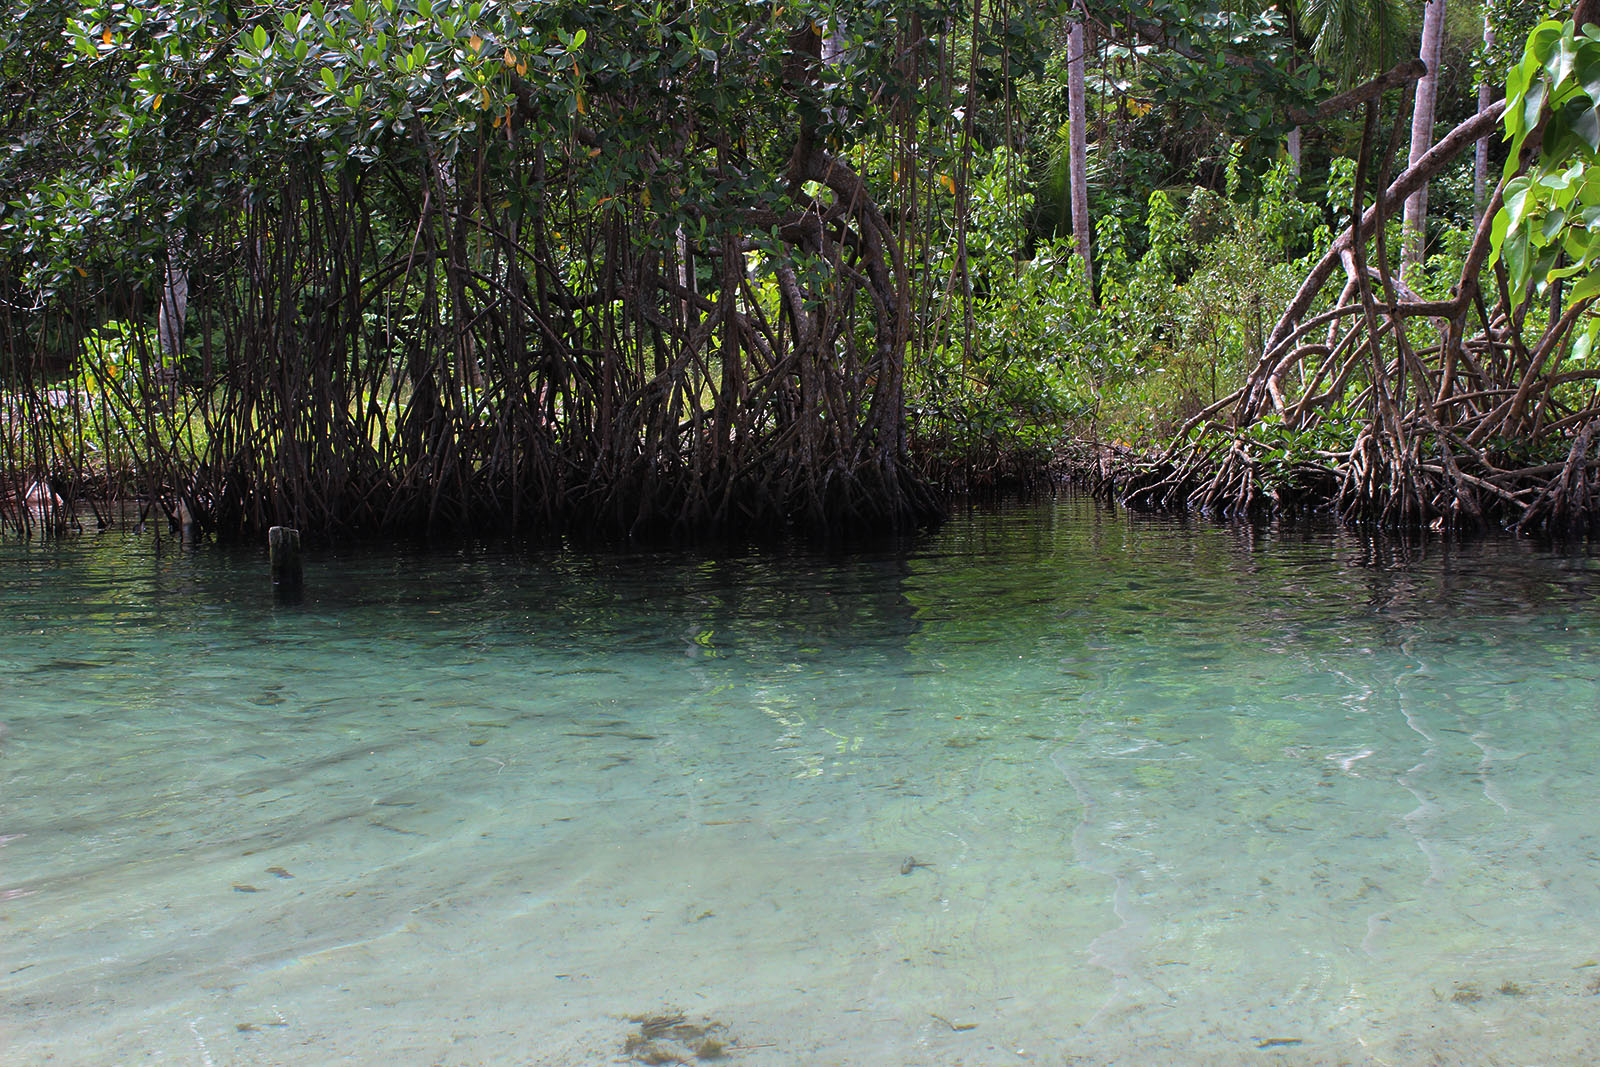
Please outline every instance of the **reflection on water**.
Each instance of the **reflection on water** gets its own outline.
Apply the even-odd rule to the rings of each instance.
[[[696,1053],[714,1038],[748,1064],[1234,1063],[1587,1062],[1600,1004],[1600,730],[1594,561],[1512,541],[1407,547],[1320,529],[1237,530],[1132,517],[1066,498],[1051,505],[966,517],[924,540],[851,553],[595,554],[508,551],[356,552],[311,559],[301,605],[274,605],[262,554],[115,537],[0,548],[0,897],[5,1062],[267,1064],[308,1061],[588,1064]]]

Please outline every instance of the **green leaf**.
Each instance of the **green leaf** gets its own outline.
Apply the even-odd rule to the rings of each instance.
[[[1586,258],[1589,248],[1590,236],[1581,228],[1574,226],[1563,235],[1562,248],[1570,259],[1581,265]]]
[[[1565,33],[1565,27],[1560,23],[1553,20],[1547,20],[1538,24],[1530,34],[1526,48],[1526,56],[1541,65],[1546,64],[1557,48]]]
[[[1592,350],[1596,335],[1600,330],[1600,318],[1589,318],[1584,328],[1577,332],[1570,355],[1571,359],[1581,362],[1587,361]]]
[[[1527,128],[1531,128],[1536,125],[1542,111],[1548,88],[1547,83],[1541,79],[1531,83],[1523,102],[1523,119]]]
[[[1529,241],[1526,233],[1511,235],[1502,246],[1502,255],[1513,284],[1512,289],[1518,293],[1526,286],[1530,275],[1529,252]]]
[[[258,53],[263,53],[267,52],[268,36],[263,26],[257,25],[252,34],[255,48]]]
[[[1567,300],[1571,303],[1590,298],[1600,294],[1600,269],[1592,270],[1581,280],[1574,285],[1568,295]]]
[[[1575,75],[1584,92],[1592,102],[1600,103],[1600,44],[1585,40],[1578,50]]]
[[[1565,225],[1567,220],[1566,212],[1559,207],[1547,213],[1540,228],[1541,244],[1548,244]]]
[[[1592,107],[1581,111],[1570,123],[1570,128],[1589,148],[1591,152],[1600,151],[1600,108]]]
[[[1561,268],[1549,270],[1546,274],[1544,280],[1546,284],[1559,280],[1566,279],[1584,272],[1590,269],[1582,264],[1576,264]]]
[[[1533,179],[1527,176],[1516,177],[1507,185],[1501,214],[1506,217],[1508,229],[1518,226],[1526,215],[1529,207],[1530,194],[1533,187]]]
[[[334,72],[329,67],[325,66],[321,68],[320,74],[322,81],[330,93],[336,91],[338,86],[338,81]]]
[[[1513,101],[1520,99],[1526,92],[1527,88],[1531,81],[1532,73],[1539,68],[1530,58],[1517,63],[1508,71],[1506,88],[1508,100]],[[1506,117],[1510,118],[1509,109]]]
[[[1571,39],[1563,36],[1544,64],[1544,69],[1547,74],[1553,92],[1559,92],[1568,78],[1572,75],[1576,65],[1577,56],[1575,47]]]

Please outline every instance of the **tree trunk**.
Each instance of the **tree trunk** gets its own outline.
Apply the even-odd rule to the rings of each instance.
[[[1416,85],[1408,166],[1414,166],[1432,146],[1434,121],[1446,5],[1445,0],[1429,0],[1425,7],[1419,56],[1429,69]],[[1426,184],[1409,197],[1405,203],[1402,242],[1402,278],[1410,282],[1423,259],[1427,205],[1427,188]]]
[[[1291,172],[1297,177],[1301,174],[1302,156],[1302,130],[1300,126],[1295,126],[1286,134],[1285,147],[1290,162]]]
[[[167,261],[158,312],[158,342],[161,364],[158,374],[171,400],[176,399],[178,361],[181,354],[188,299],[188,274],[183,235],[180,231],[169,236],[167,244]]]
[[[820,58],[824,65],[836,67],[844,52],[847,41],[841,19],[836,14],[829,22],[822,37]]]
[[[1068,77],[1069,119],[1070,186],[1073,237],[1091,290],[1093,286],[1091,242],[1092,230],[1088,206],[1086,148],[1086,105],[1084,35],[1082,22],[1074,20],[1070,28]]]
[[[1489,139],[1485,137],[1477,143],[1475,150],[1474,171],[1474,225],[1481,221],[1486,201],[1489,147]],[[1489,81],[1481,76],[1478,91],[1477,112],[1482,114],[1493,101],[1493,89]],[[1494,49],[1495,35],[1487,10],[1484,21],[1484,43],[1486,51]]]

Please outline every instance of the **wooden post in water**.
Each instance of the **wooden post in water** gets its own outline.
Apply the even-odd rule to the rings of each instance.
[[[303,574],[299,531],[293,528],[275,525],[269,529],[270,566],[273,584],[281,594],[298,592],[302,584]]]

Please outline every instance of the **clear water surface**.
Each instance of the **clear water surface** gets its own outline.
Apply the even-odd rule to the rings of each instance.
[[[1066,497],[1048,505],[966,517],[914,543],[859,553],[637,554],[506,551],[354,552],[311,558],[303,604],[275,604],[262,552],[186,548],[122,534],[0,548],[0,1056],[7,1064],[602,1064],[663,1052],[694,1060],[707,1032],[740,1067],[805,1064],[1580,1064],[1600,1057],[1600,625],[1596,560],[1506,541],[1406,550],[1346,533],[1245,531],[1136,518]]]

